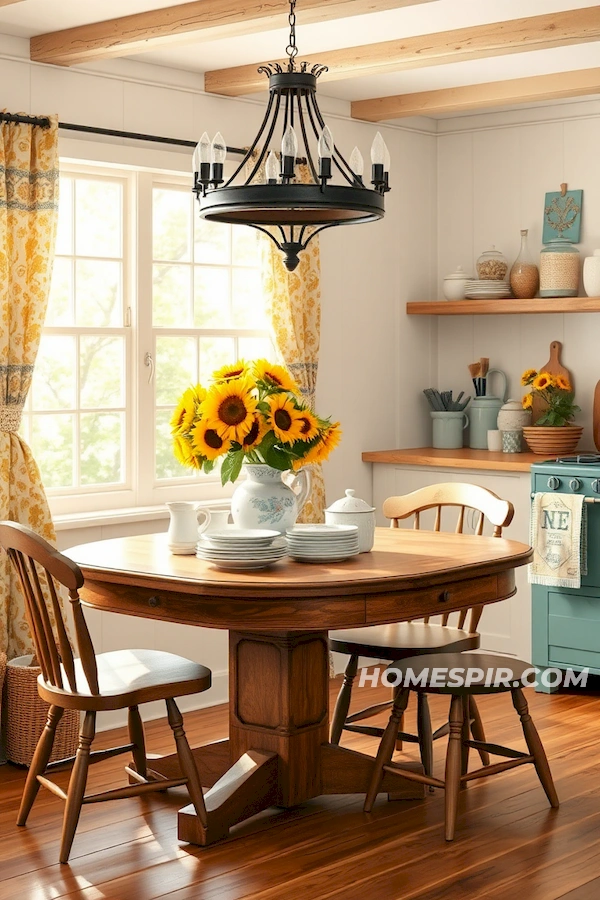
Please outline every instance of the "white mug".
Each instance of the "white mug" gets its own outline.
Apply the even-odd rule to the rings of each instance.
[[[186,501],[174,501],[166,504],[170,514],[170,521],[167,533],[169,550],[173,553],[182,555],[195,553],[199,523],[207,526],[211,517],[207,509],[202,509],[198,503]]]
[[[207,516],[206,521],[201,524],[197,530],[198,534],[215,532],[225,530],[228,526],[230,513],[229,509],[215,509],[209,508],[204,510]]]
[[[502,434],[500,430],[487,430],[487,442],[488,450],[492,452],[502,452]]]

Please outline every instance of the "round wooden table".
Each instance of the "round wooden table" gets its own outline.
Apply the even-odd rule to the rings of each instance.
[[[373,551],[336,564],[307,564],[284,560],[267,569],[249,572],[222,571],[195,557],[170,555],[165,533],[100,541],[71,548],[68,553],[82,568],[86,583],[80,594],[86,603],[101,610],[229,630],[230,739],[193,750],[206,794],[209,827],[203,828],[191,805],[179,812],[179,839],[205,845],[226,836],[232,825],[270,806],[291,806],[321,794],[366,792],[373,758],[328,743],[328,630],[394,622],[496,602],[515,594],[514,569],[531,561],[531,550],[525,545],[500,538],[378,528]],[[422,787],[390,772],[381,790],[409,798],[422,796]],[[152,767],[169,778],[176,774],[176,757],[164,757]]]

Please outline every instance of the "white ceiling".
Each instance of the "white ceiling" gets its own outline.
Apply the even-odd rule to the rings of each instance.
[[[600,4],[584,0],[436,0],[415,6],[323,23],[302,25],[302,0],[298,0],[296,9],[298,56],[318,63],[318,54],[323,51],[529,16],[541,15],[571,9],[594,6],[600,11]],[[600,42],[515,54],[390,74],[323,83],[319,93],[346,100],[353,100],[600,66]],[[179,5],[180,0],[28,0],[0,8],[0,33],[25,37],[157,8]],[[129,57],[143,62],[201,73],[210,70],[282,58],[287,41],[287,32],[283,29],[224,40],[201,42],[187,36],[176,43]]]

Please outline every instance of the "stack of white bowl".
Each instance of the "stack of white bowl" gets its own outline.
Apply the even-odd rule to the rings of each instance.
[[[197,557],[222,569],[237,570],[266,568],[284,557],[287,553],[286,538],[277,531],[262,529],[245,529],[232,527],[223,530],[200,534],[196,551]]]
[[[359,553],[359,540],[358,527],[354,525],[299,524],[288,530],[286,534],[288,553],[293,559],[306,562],[325,563],[340,561],[346,559]]]
[[[465,299],[506,299],[512,296],[509,282],[505,280],[487,280],[473,279],[467,281],[465,287]]]

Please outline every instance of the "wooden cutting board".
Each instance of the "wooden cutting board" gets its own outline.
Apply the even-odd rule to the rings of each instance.
[[[596,449],[600,452],[600,380],[596,386],[594,395],[593,408],[593,438]]]
[[[569,370],[564,367],[560,361],[562,346],[561,342],[557,341],[553,341],[550,345],[550,357],[547,363],[538,370],[539,374],[543,372],[554,375],[562,375],[569,380],[572,385],[573,383]],[[534,394],[532,409],[532,423],[534,424],[543,413],[547,404],[538,396]]]

